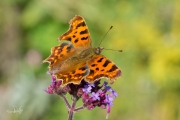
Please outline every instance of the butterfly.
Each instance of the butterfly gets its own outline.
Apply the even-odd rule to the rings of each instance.
[[[104,47],[97,47],[95,48],[91,46],[91,42],[90,33],[83,17],[77,15],[69,22],[70,26],[69,30],[58,38],[58,41],[66,40],[59,45],[52,48],[50,56],[43,61],[44,62],[48,62],[49,64],[48,68],[50,73],[55,76],[57,80],[62,80],[62,86],[64,86],[70,83],[76,84],[80,84],[83,79],[89,83],[93,83],[101,78],[106,78],[111,82],[109,83],[113,83],[117,77],[121,76],[121,70],[111,61],[104,56],[100,54],[102,52],[103,48]]]

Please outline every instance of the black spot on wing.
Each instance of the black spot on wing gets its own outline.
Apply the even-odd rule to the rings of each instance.
[[[50,61],[51,64],[55,63],[53,62],[55,61]]]
[[[72,45],[71,45],[67,47],[67,53],[69,53],[73,47]]]
[[[85,22],[83,22],[79,23],[76,27],[77,30],[78,27],[85,26],[86,26]]]
[[[97,71],[99,71],[99,68],[96,68]]]
[[[86,66],[84,67],[79,68],[79,70],[83,70],[82,71],[86,70]]]
[[[58,53],[62,52],[62,50],[64,47],[65,46],[68,44],[62,44],[59,46],[54,48],[53,52],[57,52]]]
[[[71,41],[71,37],[67,37],[69,38],[66,38],[66,40]]]
[[[96,65],[97,64],[92,64],[91,67],[95,67]]]
[[[112,72],[116,70],[117,69],[119,68],[115,65],[113,65],[110,70],[106,71],[108,72]]]
[[[54,59],[58,59],[58,56],[54,56]]]
[[[111,62],[108,60],[107,59],[103,65],[103,67],[105,67]]]
[[[82,37],[81,40],[87,40],[88,39],[88,35],[87,37]]]
[[[90,70],[90,74],[88,75],[90,75],[94,74],[94,70]]]
[[[74,38],[77,36],[73,35],[73,39]]]
[[[96,62],[103,62],[101,61],[105,58],[101,58]]]
[[[86,30],[80,32],[80,34],[87,34],[88,32],[87,28]]]
[[[78,42],[78,38],[73,42],[76,43]]]

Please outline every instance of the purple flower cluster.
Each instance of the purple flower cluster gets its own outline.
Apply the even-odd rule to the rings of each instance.
[[[107,108],[107,114],[111,113],[110,112],[110,107],[113,106],[114,97],[115,99],[118,95],[115,90],[114,90],[109,86],[107,86],[108,83],[106,82],[105,81],[103,85],[100,85],[100,80],[97,81],[93,84],[91,84],[87,83],[87,84],[83,89],[82,99],[85,107],[89,110],[91,110],[96,107],[100,107],[104,109]]]
[[[88,108],[86,109],[91,110],[96,107],[100,107],[104,109],[107,109],[107,118],[110,111],[110,109],[113,105],[114,97],[115,99],[118,95],[115,90],[113,90],[110,86],[109,87],[107,82],[105,82],[102,84],[101,85],[100,80],[95,81],[93,84],[89,84],[87,81],[86,83],[83,79],[79,85],[69,84],[63,87],[61,87],[62,80],[56,80],[56,79],[52,74],[52,80],[51,85],[44,91],[49,94],[54,94],[54,93],[59,95],[61,94],[68,93],[78,100],[81,98],[82,98],[83,103],[83,107]]]
[[[58,89],[62,82],[63,81],[56,81],[56,80],[55,76],[52,76],[52,79],[51,84],[46,90],[45,88],[45,92],[49,94],[53,94],[57,92]]]
[[[50,75],[51,75],[51,85],[46,89],[44,91],[49,94],[52,94],[57,93],[55,94],[62,93],[66,93],[67,92],[67,88],[65,86],[64,88],[60,87],[62,83],[62,81],[61,80],[57,81],[55,76],[54,76],[48,72],[46,73]]]

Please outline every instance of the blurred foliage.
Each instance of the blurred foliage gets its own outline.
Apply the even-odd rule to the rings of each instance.
[[[112,24],[114,27],[104,40],[102,44],[105,48],[122,49],[123,53],[118,53],[104,50],[102,54],[106,56],[118,65],[122,69],[123,73],[122,77],[115,82],[112,86],[121,95],[116,99],[108,120],[180,120],[180,30],[180,0],[158,0],[154,1],[150,0],[142,1],[144,0],[81,0],[77,1],[69,0],[56,0],[52,1],[46,0],[0,0],[0,52],[0,91],[1,95],[0,110],[0,119],[3,120],[55,120],[59,119],[62,120],[67,119],[67,110],[62,100],[57,95],[48,95],[43,91],[50,83],[50,76],[46,75],[47,68],[47,64],[42,64],[42,60],[46,58],[50,53],[51,47],[58,45],[57,38],[69,29],[68,21],[78,14],[84,17],[90,30],[93,46],[97,46],[103,36]],[[105,119],[106,111],[98,108],[91,111],[85,110],[75,114],[74,120],[80,120]],[[23,106],[23,112],[19,115],[5,112],[13,109],[13,105],[17,106]]]

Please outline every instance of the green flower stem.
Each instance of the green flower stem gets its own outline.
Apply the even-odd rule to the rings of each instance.
[[[74,110],[77,102],[77,99],[73,97],[73,102],[71,107],[68,112],[69,113],[68,120],[72,120],[74,114]]]
[[[63,94],[59,94],[62,99],[63,99],[65,103],[67,108],[70,109],[71,109],[71,107],[65,95]]]
[[[80,107],[79,107],[75,109],[74,108],[74,112],[78,112],[84,109],[86,107],[82,106]]]

